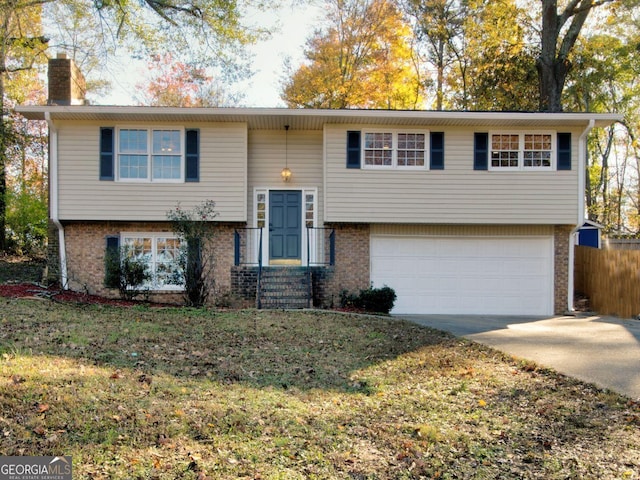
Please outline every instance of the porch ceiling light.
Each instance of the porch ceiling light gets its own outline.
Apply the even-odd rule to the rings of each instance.
[[[287,182],[291,179],[292,174],[291,170],[287,167],[285,167],[281,172],[282,181]]]
[[[281,175],[283,182],[289,182],[292,176],[292,172],[288,167],[288,135],[289,125],[285,125],[285,167],[281,170]]]

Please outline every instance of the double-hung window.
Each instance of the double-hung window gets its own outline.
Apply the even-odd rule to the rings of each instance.
[[[124,248],[124,253],[130,257],[145,264],[150,278],[143,286],[153,290],[167,290],[184,289],[184,275],[180,262],[181,255],[185,254],[180,238],[166,233],[125,233],[121,234],[121,244]]]
[[[397,168],[401,169],[408,168],[426,168],[426,162],[428,132],[421,131],[417,132],[396,130],[392,131],[363,132],[363,168]]]
[[[117,139],[118,178],[123,181],[166,182],[184,181],[184,142],[182,129],[142,128],[119,128]]]
[[[550,170],[554,168],[555,135],[546,132],[534,133],[501,133],[490,133],[490,162],[489,166],[491,170]]]

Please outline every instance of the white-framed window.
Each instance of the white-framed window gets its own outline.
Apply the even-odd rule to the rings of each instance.
[[[413,168],[422,169],[427,168],[428,132],[424,131],[400,130],[386,130],[382,131],[365,131],[362,136],[363,168],[388,168],[409,169]]]
[[[183,290],[185,283],[184,274],[180,262],[181,255],[185,255],[183,241],[178,237],[169,233],[132,232],[132,233],[121,233],[121,244],[125,254],[146,264],[150,279],[142,286],[151,290]]]
[[[511,170],[551,170],[556,167],[554,162],[556,146],[554,132],[492,132],[489,136],[490,147],[489,160],[489,169],[502,171]]]
[[[121,181],[148,182],[184,182],[184,164],[185,160],[184,149],[184,129],[175,127],[167,128],[156,127],[152,128],[130,127],[122,127],[117,129],[116,151],[117,155],[117,178]]]

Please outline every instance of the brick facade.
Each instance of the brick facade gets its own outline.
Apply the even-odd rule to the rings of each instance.
[[[53,221],[49,220],[48,222],[47,241],[47,254],[46,273],[44,276],[45,283],[56,283],[59,281],[60,273],[60,254],[59,235],[58,230]]]
[[[568,308],[568,293],[569,261],[570,235],[573,227],[569,225],[558,225],[554,227],[554,314],[561,315],[567,312]]]
[[[370,286],[370,226],[366,224],[335,224],[329,226],[335,229],[336,243],[336,257],[333,275],[327,281],[326,285],[325,304],[339,305],[340,294],[344,289],[354,294]]]
[[[314,266],[309,268],[311,279],[311,305],[315,308],[332,308],[339,305],[339,290],[330,290],[330,286],[334,285],[333,279],[335,267],[331,266]],[[232,267],[231,272],[231,292],[242,305],[249,307],[255,307],[257,303],[257,293],[258,267],[250,265],[242,265]],[[265,271],[263,268],[263,279]],[[302,268],[306,271],[305,267],[298,267]]]
[[[368,224],[335,224],[328,227],[335,229],[335,246],[336,256],[334,266],[315,266],[311,268],[312,282],[312,302],[314,307],[321,308],[329,308],[339,306],[341,291],[346,290],[352,293],[368,288],[370,279],[370,229]],[[249,265],[231,267],[231,286],[232,293],[249,302],[255,302],[256,297],[257,267]]]
[[[79,222],[65,224],[65,233],[69,287],[73,290],[114,298],[118,296],[118,291],[104,287],[106,237],[120,234],[125,231],[138,232],[172,232],[168,222],[146,223],[112,222]],[[313,267],[313,306],[323,308],[338,306],[341,291],[357,292],[370,286],[370,227],[365,224],[341,224],[331,226],[336,232],[336,261],[333,267]],[[215,302],[217,297],[231,294],[242,300],[245,306],[255,306],[257,268],[249,266],[234,266],[234,231],[237,226],[230,224],[216,224],[212,247],[214,262],[213,289],[210,302]],[[554,227],[554,314],[564,314],[567,309],[569,265],[569,237],[573,226],[561,225]],[[157,293],[149,296],[152,301],[182,303],[181,293]],[[57,231],[50,227],[50,238],[57,239]],[[57,249],[51,244],[51,258]]]
[[[65,232],[69,289],[112,298],[119,296],[117,290],[104,287],[106,236],[118,236],[122,232],[163,232],[172,233],[171,225],[167,222],[147,223],[111,222],[76,222],[64,224]],[[213,265],[213,279],[212,302],[217,296],[228,294],[231,289],[230,269],[233,264],[233,239],[234,225],[216,224],[212,243],[211,258]],[[169,292],[150,293],[149,300],[172,303],[182,303],[182,293]]]

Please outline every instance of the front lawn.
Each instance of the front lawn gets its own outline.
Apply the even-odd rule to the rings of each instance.
[[[636,402],[446,334],[393,319],[322,312],[235,311],[231,312],[67,304],[38,299],[0,299],[0,455],[72,455],[75,478],[214,479],[293,479],[538,478],[623,479],[640,478],[640,408]]]

